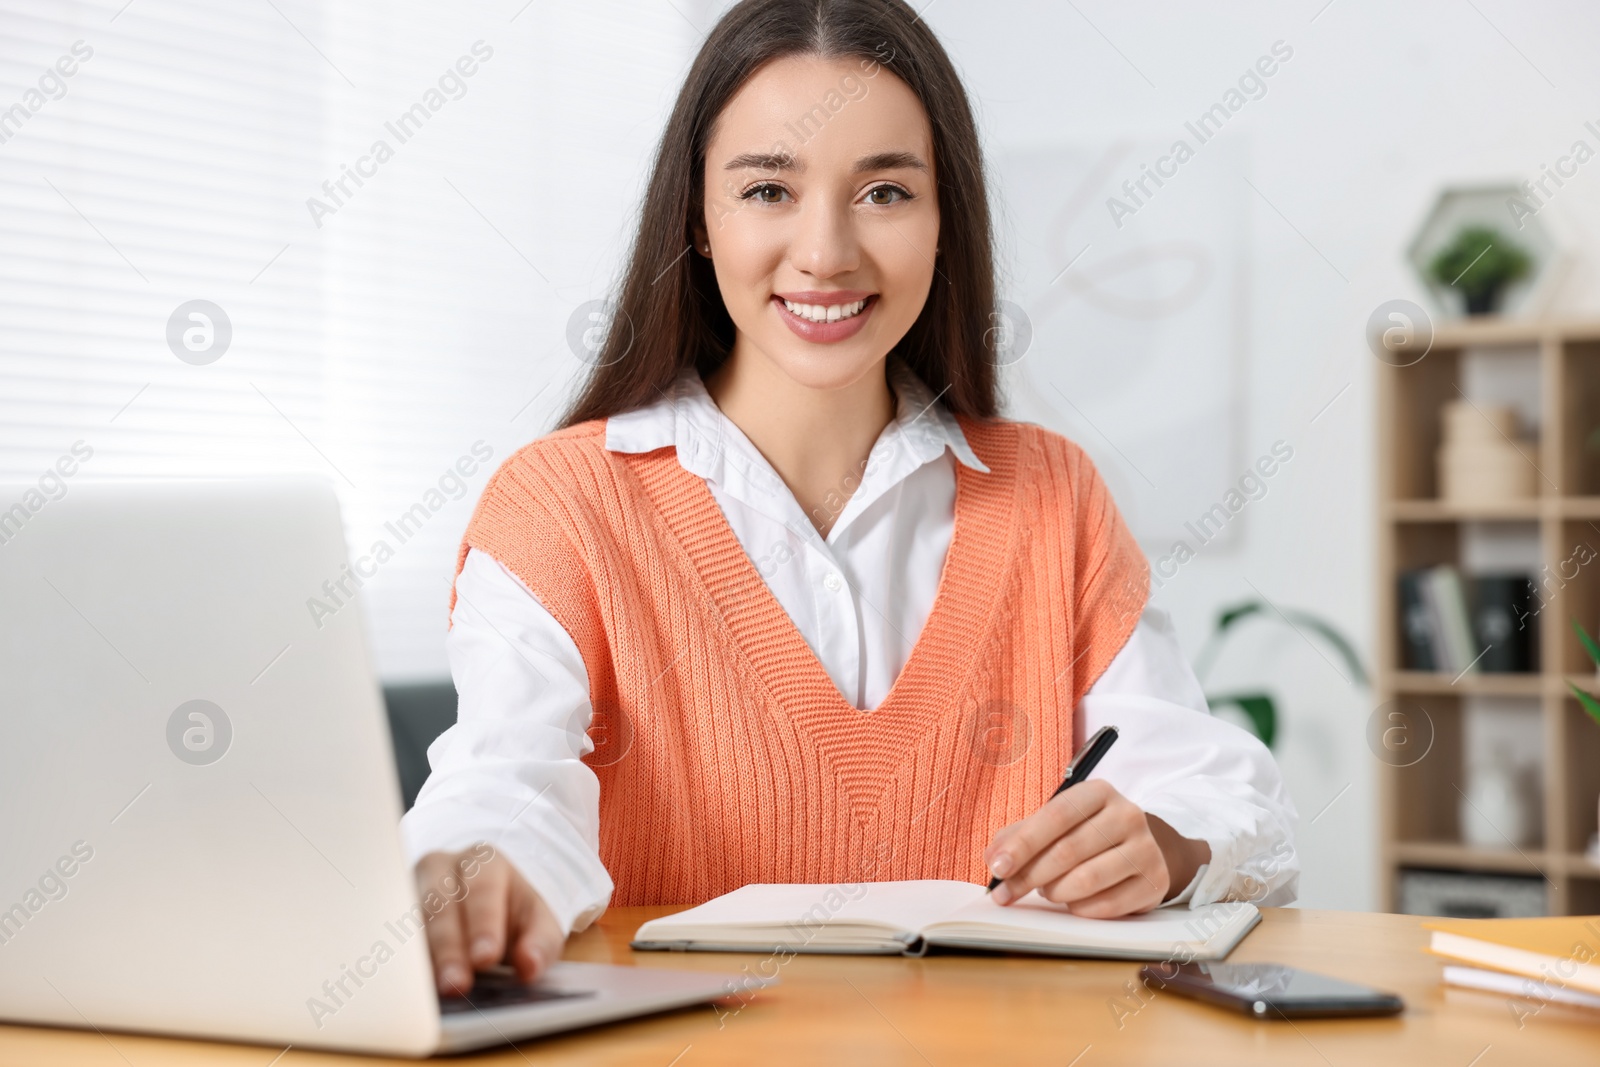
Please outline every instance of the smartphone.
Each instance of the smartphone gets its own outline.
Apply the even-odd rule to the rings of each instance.
[[[1397,995],[1276,963],[1167,963],[1145,965],[1139,974],[1149,988],[1172,991],[1258,1018],[1348,1017],[1399,1014],[1405,1005]]]

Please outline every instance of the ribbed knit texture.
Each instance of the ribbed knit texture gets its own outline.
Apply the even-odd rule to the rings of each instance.
[[[534,442],[507,460],[487,485],[460,548],[485,551],[518,575],[574,639],[589,672],[596,751],[585,757],[600,779],[601,856],[615,883],[614,905],[695,904],[752,882],[848,883],[913,878],[987,879],[980,854],[995,830],[1037,809],[1058,783],[1072,750],[1072,709],[1128,639],[1148,598],[1148,567],[1091,463],[1073,443],[1031,424],[960,421],[988,474],[958,464],[954,532],[932,613],[883,705],[863,712],[845,700],[741,547],[704,480],[682,469],[672,447],[638,455],[607,452],[604,422],[585,423]]]

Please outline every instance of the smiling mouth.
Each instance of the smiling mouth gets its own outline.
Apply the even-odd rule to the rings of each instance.
[[[814,323],[823,324],[850,319],[858,315],[865,309],[871,298],[840,304],[827,305],[798,303],[779,297],[785,308],[791,313],[798,317]]]

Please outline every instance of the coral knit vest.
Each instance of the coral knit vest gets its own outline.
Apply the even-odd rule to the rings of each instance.
[[[879,708],[859,711],[843,697],[741,547],[705,482],[682,468],[672,447],[637,455],[607,452],[603,421],[581,424],[532,443],[506,461],[487,485],[460,548],[486,551],[517,575],[572,637],[587,667],[593,713],[589,763],[600,782],[600,853],[615,884],[613,905],[696,904],[751,882],[834,883],[926,878],[985,880],[981,853],[995,830],[1036,810],[1055,788],[1073,749],[1072,709],[1128,639],[1148,597],[1148,567],[1091,463],[1075,444],[1030,424],[960,420],[988,474],[958,464],[954,531],[933,608],[903,670]]]

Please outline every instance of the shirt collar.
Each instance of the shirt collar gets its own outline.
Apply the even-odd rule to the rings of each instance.
[[[679,463],[689,472],[722,485],[731,475],[764,484],[777,477],[742,433],[722,412],[710,397],[697,372],[690,368],[656,401],[640,409],[613,416],[607,419],[606,448],[617,453],[642,453],[669,446],[677,448]],[[956,418],[909,367],[897,359],[889,360],[888,377],[897,400],[896,414],[875,445],[874,452],[889,445],[915,460],[910,469],[935,460],[948,448],[957,460],[968,467],[988,474],[989,469],[973,452]]]
[[[990,470],[973,452],[956,417],[940,401],[944,392],[936,395],[902,360],[891,358],[888,367],[888,379],[897,399],[897,410],[895,418],[885,433],[892,431],[902,435],[907,445],[916,449],[923,462],[937,459],[947,447],[957,460],[969,468],[988,474]]]

